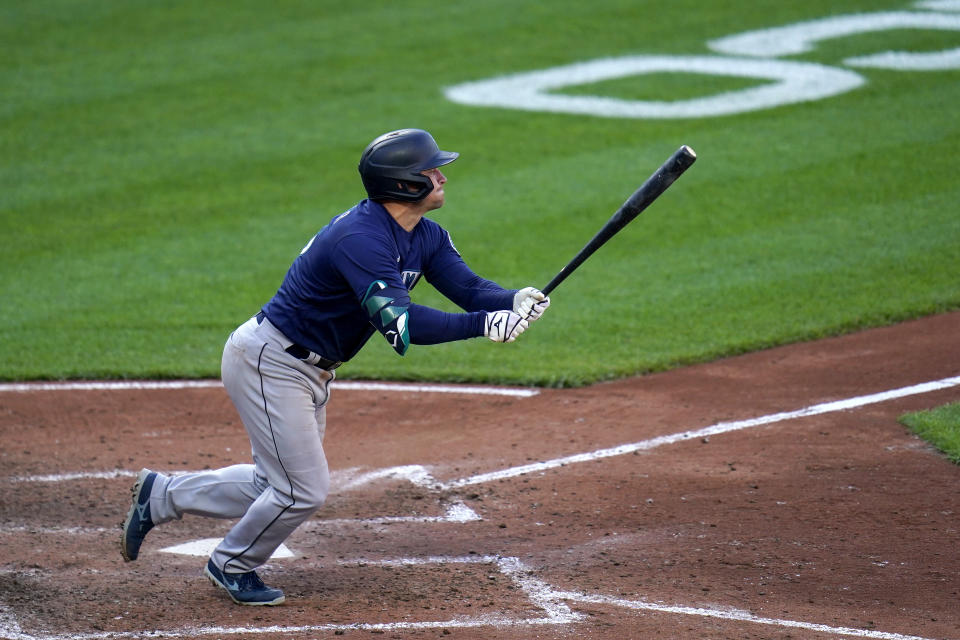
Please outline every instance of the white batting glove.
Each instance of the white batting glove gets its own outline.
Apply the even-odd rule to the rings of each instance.
[[[529,325],[528,321],[518,314],[507,310],[488,312],[485,319],[485,336],[496,342],[513,342]]]
[[[514,312],[525,318],[528,322],[532,322],[540,318],[541,314],[550,306],[550,298],[534,287],[526,287],[518,291],[514,296],[513,307]]]

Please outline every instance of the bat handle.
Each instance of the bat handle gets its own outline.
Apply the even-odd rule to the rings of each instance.
[[[546,286],[541,289],[541,292],[545,295],[549,295],[566,277],[566,270],[564,269],[555,276]]]

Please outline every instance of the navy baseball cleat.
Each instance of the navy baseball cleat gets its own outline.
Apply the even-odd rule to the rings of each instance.
[[[120,543],[122,555],[125,561],[132,561],[137,559],[140,547],[146,534],[153,528],[154,524],[151,518],[149,500],[154,482],[158,474],[147,469],[142,469],[138,475],[137,480],[132,489],[132,503],[125,522]]]
[[[240,574],[231,574],[220,571],[210,558],[204,572],[213,584],[225,590],[233,601],[240,605],[264,605],[269,606],[282,604],[285,599],[283,592],[278,589],[267,587],[254,570]]]

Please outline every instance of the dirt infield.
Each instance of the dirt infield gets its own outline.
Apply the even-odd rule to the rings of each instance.
[[[159,527],[149,535],[137,563],[120,560],[118,524],[127,510],[131,480],[143,465],[174,472],[248,462],[249,446],[223,388],[132,390],[5,390],[0,393],[0,637],[21,639],[426,637],[489,638],[960,638],[960,471],[898,424],[901,413],[960,400],[960,312],[819,342],[788,346],[670,372],[571,390],[543,390],[530,397],[336,387],[329,407],[326,446],[335,481],[328,505],[286,542],[290,557],[276,557],[261,571],[267,583],[285,590],[288,604],[273,608],[235,607],[202,576],[203,552],[230,524],[193,517]]]

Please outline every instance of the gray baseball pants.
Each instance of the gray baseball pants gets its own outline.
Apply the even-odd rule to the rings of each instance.
[[[245,426],[252,448],[253,464],[240,464],[220,469],[174,476],[160,475],[154,485],[150,500],[151,516],[155,524],[181,518],[185,514],[238,520],[212,554],[213,563],[226,573],[246,573],[263,564],[289,535],[324,504],[329,488],[329,471],[323,448],[325,425],[325,408],[334,374],[302,361],[283,351],[292,343],[266,319],[252,318],[231,334],[224,348],[221,371],[223,383]]]

